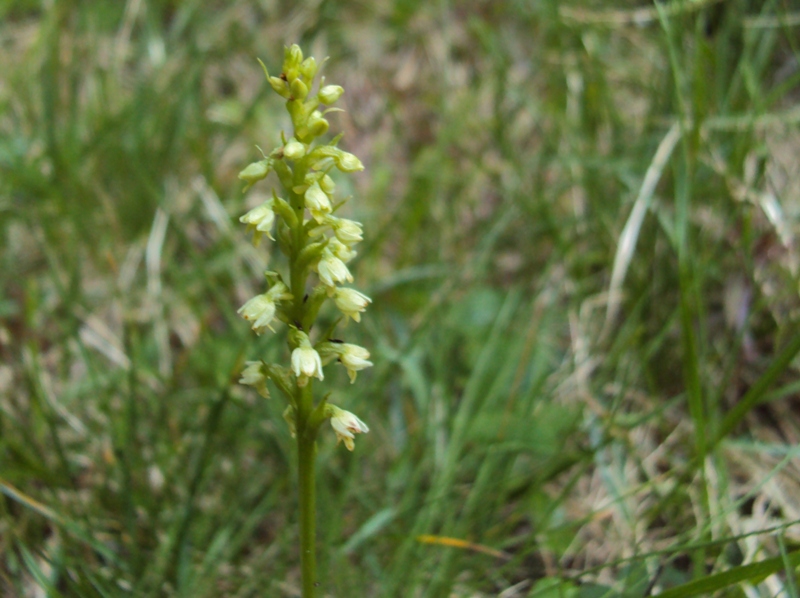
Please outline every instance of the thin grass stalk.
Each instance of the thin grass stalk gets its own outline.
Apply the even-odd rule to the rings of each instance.
[[[699,315],[699,305],[695,298],[697,279],[691,261],[692,254],[689,226],[694,168],[694,154],[691,140],[695,138],[697,124],[692,122],[683,91],[685,87],[685,75],[679,59],[678,48],[673,38],[672,24],[663,7],[657,6],[658,12],[668,49],[671,69],[675,84],[675,98],[680,116],[681,128],[681,159],[675,169],[675,241],[678,264],[679,290],[679,309],[683,350],[682,364],[689,411],[694,425],[695,451],[700,478],[699,487],[701,495],[699,502],[698,527],[701,540],[710,539],[708,526],[710,510],[706,466],[708,423],[708,408],[705,402],[699,368],[700,353],[695,322]],[[697,580],[705,575],[706,552],[702,547],[693,552],[694,575]]]

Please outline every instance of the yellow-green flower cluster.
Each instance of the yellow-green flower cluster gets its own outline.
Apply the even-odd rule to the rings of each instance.
[[[273,190],[270,198],[243,215],[240,220],[253,235],[253,243],[257,246],[264,235],[275,242],[288,261],[288,277],[276,272],[266,272],[268,289],[245,303],[238,311],[257,334],[264,334],[277,320],[289,326],[288,342],[291,354],[288,367],[262,362],[248,362],[240,382],[254,387],[262,396],[269,396],[265,381],[271,380],[288,398],[287,419],[294,425],[313,427],[324,419],[330,419],[338,437],[352,451],[354,433],[367,432],[368,428],[356,416],[322,400],[319,405],[307,405],[311,379],[324,380],[324,366],[336,361],[345,367],[352,383],[358,372],[372,365],[369,352],[365,348],[330,338],[314,338],[312,331],[318,312],[327,300],[345,316],[357,322],[372,300],[361,292],[343,285],[355,281],[348,265],[357,254],[355,247],[363,238],[362,224],[336,215],[345,201],[336,199],[336,185],[331,175],[335,169],[346,174],[363,170],[361,160],[338,147],[341,135],[326,143],[318,141],[330,129],[326,115],[339,109],[331,107],[345,92],[339,85],[326,85],[323,76],[314,94],[318,65],[313,57],[305,58],[297,45],[286,48],[282,72],[272,77],[262,63],[267,80],[274,91],[285,99],[293,128],[292,137],[282,134],[281,145],[244,169],[238,177],[246,183],[245,190],[274,172],[282,189],[280,195]]]

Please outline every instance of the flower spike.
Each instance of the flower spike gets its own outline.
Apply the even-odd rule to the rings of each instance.
[[[298,480],[313,480],[317,435],[325,419],[329,419],[337,440],[353,452],[355,435],[369,432],[368,426],[354,414],[327,402],[328,394],[315,400],[315,385],[325,382],[324,367],[336,362],[344,367],[352,385],[358,373],[373,365],[367,348],[334,339],[336,326],[348,318],[358,323],[372,300],[358,290],[341,286],[355,281],[348,265],[357,255],[355,246],[365,238],[361,223],[341,216],[342,208],[350,198],[338,198],[335,178],[365,169],[358,157],[338,147],[342,134],[323,140],[340,108],[331,106],[343,98],[344,88],[317,79],[321,64],[295,44],[285,48],[282,70],[273,76],[259,60],[269,86],[284,100],[293,130],[280,133],[277,148],[262,154],[238,174],[246,189],[272,180],[283,189],[278,193],[273,189],[268,199],[239,217],[257,247],[264,235],[276,242],[277,254],[285,256],[288,262],[281,275],[276,271],[265,272],[268,289],[245,302],[237,311],[259,336],[280,322],[288,326],[288,357],[282,365],[259,360],[246,362],[239,382],[269,398],[268,384],[277,388],[287,403],[283,416],[298,449]],[[301,481],[299,500],[303,596],[313,596],[314,579],[313,486]],[[329,318],[334,322],[324,334],[317,325],[320,313]]]

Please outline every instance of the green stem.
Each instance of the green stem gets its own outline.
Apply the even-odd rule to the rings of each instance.
[[[293,316],[296,325],[301,325],[305,309],[305,302],[306,274],[300,266],[298,257],[308,242],[308,238],[305,233],[303,224],[305,211],[303,199],[293,191],[293,187],[302,184],[305,176],[306,168],[302,161],[296,164],[292,174],[292,186],[284,185],[289,196],[291,206],[295,213],[296,222],[292,229],[292,253],[290,260],[291,291],[294,297]],[[313,399],[309,399],[309,413],[313,403]],[[300,413],[297,418],[300,420]]]
[[[316,591],[316,527],[315,516],[316,508],[315,467],[317,426],[310,421],[314,407],[312,383],[309,379],[304,387],[296,387],[296,418],[298,457],[298,493],[302,586],[302,598],[314,598]],[[307,158],[295,162],[293,169],[284,171],[284,179],[291,172],[291,185],[282,179],[297,221],[292,228],[292,249],[290,259],[290,284],[293,297],[293,310],[294,324],[302,328],[306,312],[306,298],[305,294],[307,273],[298,257],[309,241],[303,224],[305,208],[303,198],[294,191],[295,187],[303,184],[308,167]],[[290,349],[296,348],[290,342]],[[307,334],[311,330],[304,330]]]
[[[315,442],[316,430],[306,424],[313,407],[313,396],[311,390],[311,381],[307,386],[299,390],[297,440],[298,448],[299,506],[300,540],[302,580],[302,598],[311,598],[315,597],[316,579],[316,563],[315,542],[316,536],[315,513],[316,509],[315,468],[316,447]]]

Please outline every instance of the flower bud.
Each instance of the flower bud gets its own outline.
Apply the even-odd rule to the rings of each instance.
[[[319,90],[318,97],[319,101],[323,104],[330,105],[336,102],[341,97],[345,90],[341,86],[335,85],[328,85]]]
[[[363,170],[364,166],[357,157],[334,146],[330,145],[316,147],[312,153],[313,159],[317,161],[313,167],[318,169],[325,164],[325,159],[328,158],[332,159],[339,170],[346,172],[353,172]]]
[[[304,60],[300,66],[300,73],[306,82],[311,82],[314,78],[317,72],[318,68],[316,61],[313,57],[309,57]]]
[[[308,134],[312,137],[318,137],[326,133],[329,128],[329,124],[327,120],[323,118],[319,111],[314,111],[309,118],[307,125],[308,129]]]
[[[287,99],[290,97],[290,92],[286,80],[279,77],[270,76],[266,65],[259,59],[257,59],[262,68],[263,71],[268,82],[275,92]]]
[[[360,160],[353,154],[346,152],[342,152],[338,161],[337,162],[337,167],[344,172],[352,172],[364,170],[364,167]]]
[[[283,71],[287,76],[290,81],[297,77],[289,77],[289,71],[299,71],[303,62],[303,54],[301,49],[296,43],[291,46],[285,48],[284,56]]]
[[[305,146],[301,143],[296,140],[297,139],[292,138],[284,147],[283,153],[285,157],[291,160],[296,160],[302,158],[305,154]]]
[[[294,99],[302,100],[306,98],[308,94],[308,88],[306,84],[299,78],[295,78],[290,84],[291,94]]]
[[[245,181],[250,185],[251,185],[267,177],[271,167],[270,159],[267,159],[252,163],[239,173],[238,178]]]
[[[283,74],[289,84],[295,80],[299,77],[299,71],[295,68],[290,69],[286,70],[285,69]]]
[[[286,81],[278,77],[272,76],[268,77],[268,81],[273,90],[277,93],[283,97],[287,99],[291,96],[291,92]]]

